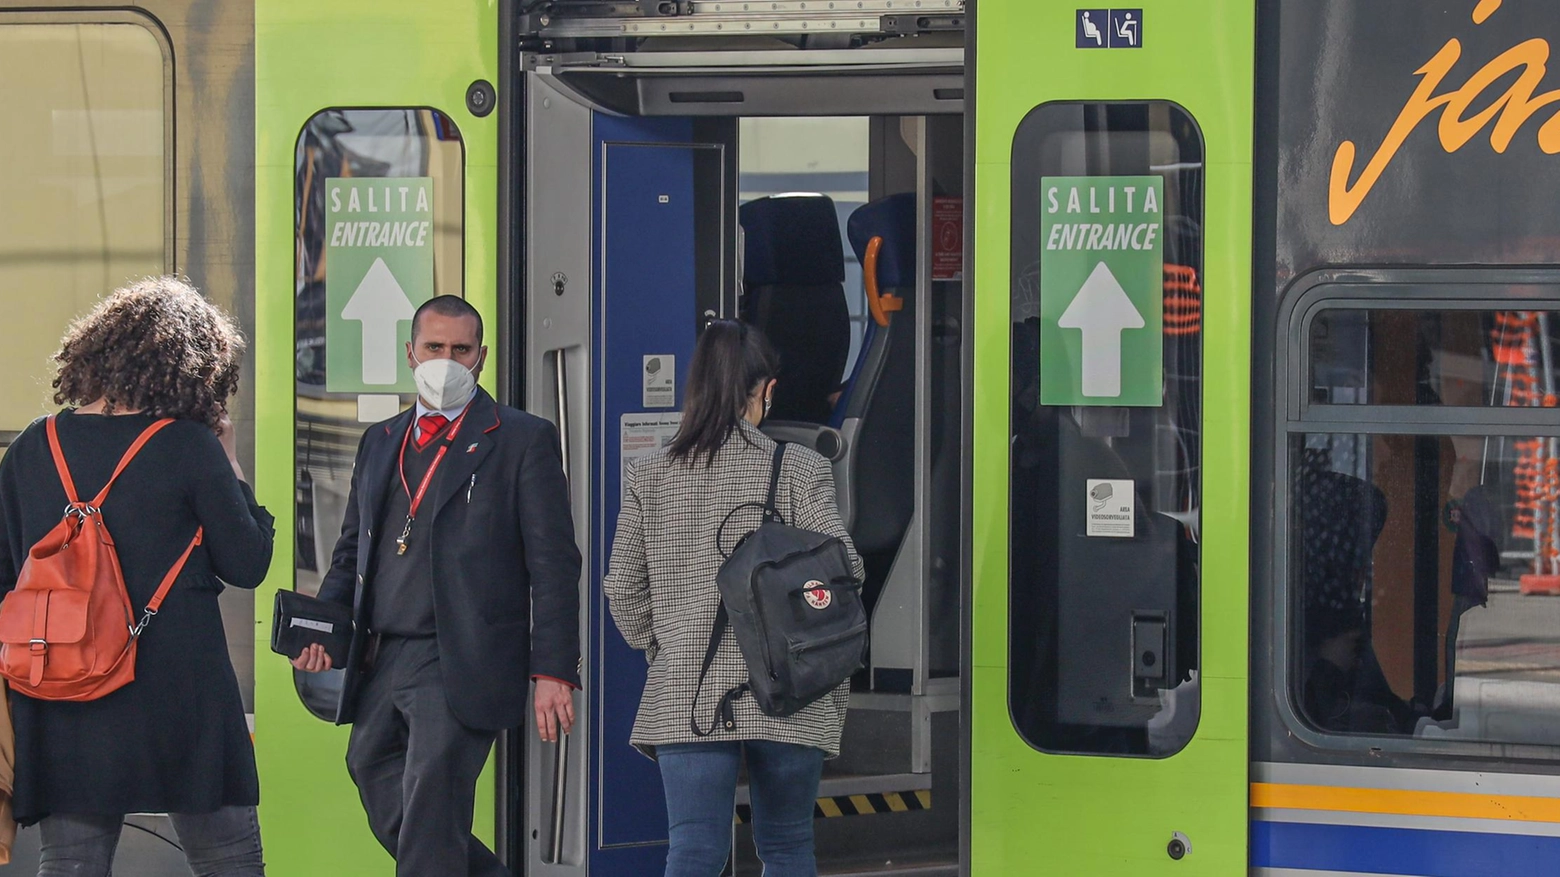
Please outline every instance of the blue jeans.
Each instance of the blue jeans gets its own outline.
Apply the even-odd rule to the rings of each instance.
[[[753,835],[765,877],[815,877],[817,872],[813,844],[813,814],[825,753],[814,747],[764,741],[676,744],[657,747],[657,757],[666,793],[670,840],[665,877],[719,877],[730,851],[736,787],[742,753],[746,750],[751,797]]]
[[[255,807],[229,806],[208,814],[170,814],[170,818],[192,872],[197,877],[263,877],[264,871],[259,827]],[[111,872],[114,857],[121,835],[123,819],[119,816],[55,814],[40,821],[41,841],[39,877],[107,877]]]

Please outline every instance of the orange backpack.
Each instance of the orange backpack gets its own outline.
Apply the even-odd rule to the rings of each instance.
[[[115,480],[154,434],[174,421],[165,418],[149,426],[128,449],[105,486],[90,503],[80,502],[58,439],[54,416],[45,423],[52,454],[69,502],[62,521],[33,546],[20,571],[15,587],[0,603],[0,673],[15,691],[35,699],[58,701],[91,701],[113,692],[134,680],[137,640],[157,611],[203,535],[201,528],[167,574],[137,622],[113,541],[102,520],[102,505]]]

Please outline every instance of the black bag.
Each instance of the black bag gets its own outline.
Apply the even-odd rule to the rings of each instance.
[[[743,538],[726,558],[716,577],[722,597],[699,678],[699,690],[714,661],[728,621],[748,669],[749,681],[726,692],[716,707],[715,722],[708,731],[700,729],[697,717],[698,692],[696,688],[691,725],[696,736],[708,736],[719,726],[729,731],[735,728],[733,703],[749,692],[762,713],[776,718],[792,715],[835,689],[862,667],[869,629],[860,593],[861,583],[855,578],[846,545],[835,537],[786,525],[775,505],[785,445],[775,449],[767,500],[761,507],[751,502],[731,511],[717,532],[717,544],[732,516],[744,508],[762,507],[764,519],[758,528]]]

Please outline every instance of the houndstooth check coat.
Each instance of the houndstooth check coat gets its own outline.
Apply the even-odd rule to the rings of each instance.
[[[694,735],[689,718],[694,715],[701,730],[711,728],[717,703],[726,690],[747,681],[748,669],[728,628],[698,699],[698,714],[692,713],[697,683],[720,598],[715,578],[723,560],[716,543],[716,533],[732,510],[746,503],[762,504],[767,491],[775,443],[744,421],[708,465],[673,461],[664,451],[643,459],[630,471],[604,590],[616,625],[631,646],[647,653],[650,666],[630,743],[653,759],[656,747],[667,744],[755,739],[812,746],[837,756],[848,703],[849,683],[791,716],[776,719],[762,714],[748,695],[736,700],[734,730],[718,728],[706,738]],[[840,518],[830,464],[808,447],[787,446],[775,503],[788,524],[838,537],[845,541],[857,579],[863,576],[862,564]],[[734,513],[722,537],[726,552],[759,524],[760,509],[750,506]]]

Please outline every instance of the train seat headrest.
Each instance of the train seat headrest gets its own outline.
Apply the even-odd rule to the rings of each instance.
[[[739,220],[745,235],[743,281],[748,286],[813,286],[843,283],[845,278],[843,249],[835,204],[828,196],[815,194],[765,196],[742,205],[739,210]]]
[[[849,217],[846,234],[857,257],[864,266],[867,243],[875,236],[884,240],[878,256],[878,289],[909,289],[915,287],[916,263],[916,205],[914,192],[908,192],[888,196],[860,207]]]

